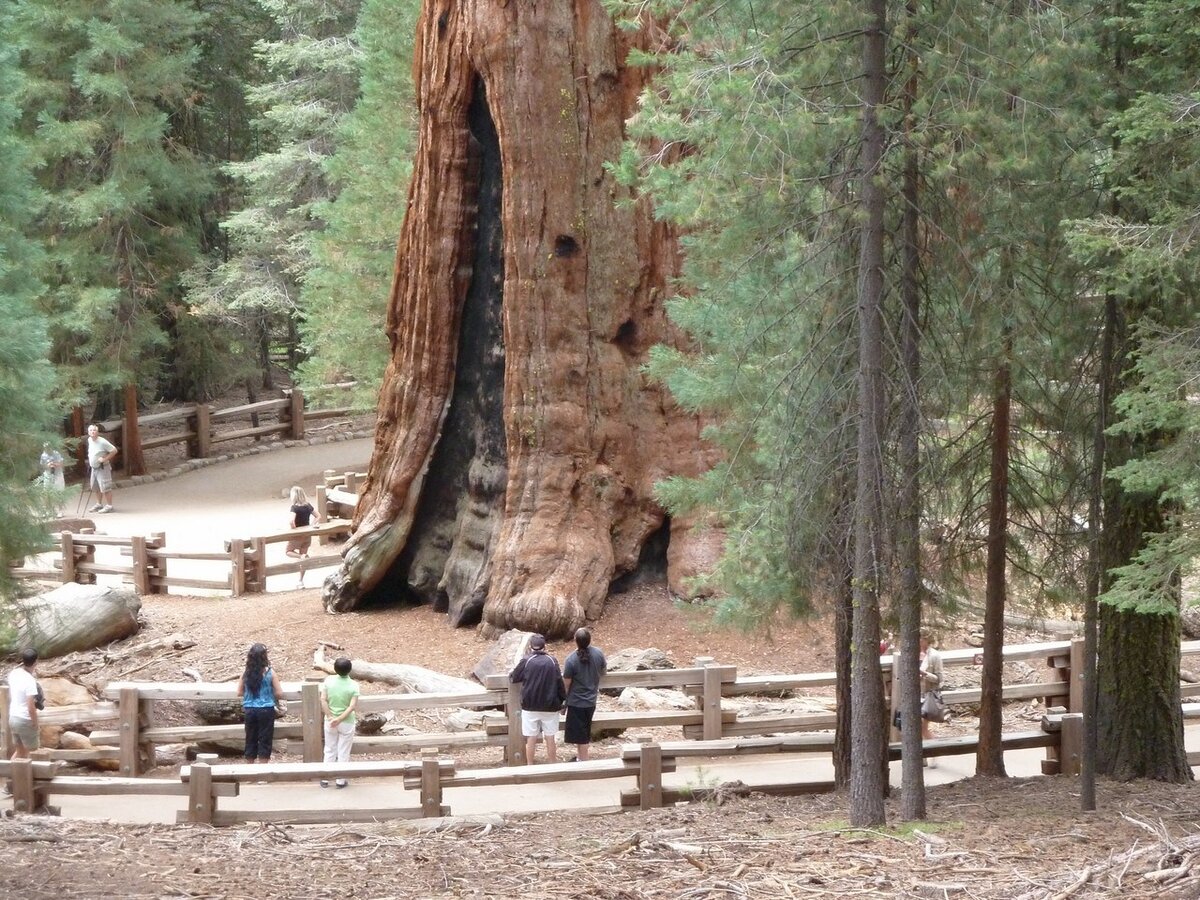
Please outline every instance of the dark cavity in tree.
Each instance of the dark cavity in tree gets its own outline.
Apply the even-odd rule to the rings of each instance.
[[[614,594],[625,592],[642,583],[665,580],[667,572],[667,553],[670,541],[671,523],[670,517],[666,515],[661,526],[647,538],[641,549],[636,568],[614,580],[610,587],[610,592]]]
[[[572,236],[566,235],[561,235],[556,238],[554,253],[557,258],[568,258],[576,256],[580,252],[580,248],[577,242]]]
[[[468,115],[471,168],[475,183],[476,211],[462,225],[473,233],[473,268],[460,319],[454,388],[448,412],[423,485],[408,543],[381,583],[364,597],[365,602],[395,601],[398,597],[433,604],[437,610],[449,612],[452,624],[465,626],[479,623],[486,591],[466,581],[472,565],[446,567],[452,556],[477,560],[487,552],[498,523],[507,479],[503,403],[505,356],[502,325],[504,269],[502,221],[502,175],[499,142],[482,81],[477,76]]]

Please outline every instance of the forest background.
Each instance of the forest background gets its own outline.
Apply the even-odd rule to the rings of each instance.
[[[1179,609],[1197,547],[1196,252],[1200,4],[1166,2],[958,3],[614,1],[607,8],[622,28],[654,30],[658,42],[626,62],[658,71],[611,169],[685,234],[686,273],[668,313],[692,339],[688,350],[660,349],[647,376],[665,381],[680,405],[705,414],[725,460],[704,477],[663,484],[660,499],[673,512],[715,514],[729,537],[725,561],[715,574],[728,617],[762,623],[782,605],[804,614],[828,596],[857,643],[873,647],[882,612],[896,621],[905,654],[915,657],[916,624],[931,595],[953,597],[973,578],[985,582],[990,659],[1008,594],[1085,609],[1104,663],[1095,679],[1102,771],[1175,780],[1187,777],[1178,696]],[[28,470],[68,404],[113,413],[126,384],[161,400],[202,401],[239,384],[270,385],[272,356],[283,353],[305,391],[353,380],[361,405],[372,406],[389,354],[385,309],[418,122],[411,69],[418,4],[412,0],[196,0],[15,0],[0,11],[0,293],[0,434],[4,435],[0,555],[15,560],[39,546],[46,509]],[[881,771],[876,752],[858,754],[857,820],[873,821]],[[867,691],[846,707],[877,731],[881,699]]]

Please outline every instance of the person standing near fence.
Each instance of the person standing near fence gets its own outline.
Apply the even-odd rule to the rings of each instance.
[[[32,648],[25,648],[21,655],[22,664],[11,671],[7,678],[9,693],[9,727],[14,745],[11,759],[27,759],[32,751],[40,749],[40,740],[38,714],[40,709],[39,701],[40,691],[34,674],[39,652]]]
[[[588,629],[580,627],[575,633],[576,650],[566,657],[563,669],[563,678],[566,691],[566,718],[564,739],[566,743],[577,745],[577,760],[584,761],[590,759],[591,726],[597,704],[599,681],[607,670],[607,662],[603,653],[597,648],[591,646],[592,635]]]
[[[557,761],[556,741],[559,717],[566,695],[565,687],[557,659],[546,651],[546,641],[542,634],[533,634],[529,640],[529,654],[522,658],[510,675],[511,682],[523,684],[521,703],[522,733],[526,740],[526,764],[533,764],[539,737],[545,740],[547,761],[553,763]]]
[[[920,640],[920,674],[922,694],[922,718],[921,722],[922,740],[932,739],[931,722],[948,720],[943,707],[936,717],[927,716],[926,710],[931,693],[935,694],[937,706],[941,707],[940,692],[943,682],[944,666],[941,654],[932,644],[928,634],[922,633]],[[936,767],[936,759],[930,759],[928,763],[929,767]]]
[[[65,490],[65,479],[62,454],[49,442],[44,442],[39,462],[42,473],[42,484],[46,489]]]
[[[99,495],[99,501],[87,510],[92,513],[107,513],[113,510],[112,502],[113,478],[111,461],[118,455],[117,447],[100,435],[99,425],[93,424],[88,426],[87,448],[88,460],[91,471],[91,486]]]
[[[324,725],[324,748],[323,759],[325,763],[345,762],[349,760],[355,733],[356,719],[355,711],[360,693],[359,685],[350,676],[352,668],[351,660],[341,656],[334,663],[334,675],[328,676],[322,684],[320,690],[321,703],[325,718]],[[346,788],[349,782],[344,778],[337,778],[336,788]],[[329,787],[329,781],[323,778],[320,782],[321,787]]]
[[[289,499],[291,515],[290,527],[294,529],[307,528],[319,519],[302,488],[294,485],[290,491]],[[288,541],[286,551],[287,556],[301,560],[298,587],[304,588],[305,566],[312,540],[311,533]]]
[[[245,732],[244,758],[251,763],[269,763],[272,751],[276,704],[282,696],[280,681],[269,662],[267,647],[261,643],[255,643],[249,648],[244,671],[237,684],[237,692],[242,698]]]

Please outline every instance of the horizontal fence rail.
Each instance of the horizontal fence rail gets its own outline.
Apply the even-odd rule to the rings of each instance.
[[[14,780],[14,808],[32,809],[54,794],[165,794],[190,798],[178,821],[227,824],[255,821],[303,822],[346,821],[447,814],[442,791],[488,785],[538,784],[581,780],[634,778],[636,789],[620,788],[619,805],[650,807],[701,795],[704,791],[664,788],[661,775],[675,770],[678,760],[775,753],[832,754],[836,711],[789,715],[754,715],[739,719],[732,710],[721,710],[721,698],[830,687],[833,673],[739,677],[735,667],[701,659],[701,665],[681,669],[610,673],[601,680],[601,690],[635,687],[679,689],[693,694],[695,710],[597,711],[593,729],[680,727],[685,741],[642,741],[623,745],[618,758],[525,766],[524,739],[520,733],[520,688],[502,675],[489,676],[477,691],[430,694],[363,694],[358,708],[363,712],[471,707],[485,710],[480,731],[393,735],[355,735],[353,754],[421,753],[420,760],[322,763],[322,719],[318,681],[282,682],[283,696],[294,705],[276,727],[277,740],[300,754],[303,762],[262,765],[218,765],[214,758],[183,769],[179,780],[137,778],[154,757],[153,744],[186,742],[241,742],[243,725],[154,726],[153,704],[164,701],[237,701],[236,683],[174,683],[112,682],[98,702],[45,710],[43,723],[115,722],[115,727],[91,732],[94,750],[44,750],[23,767],[0,763],[0,774]],[[1044,661],[1054,677],[1050,681],[1003,686],[1004,700],[1043,699],[1046,711],[1040,729],[1004,734],[1004,749],[1044,748],[1043,774],[1078,774],[1082,735],[1082,715],[1071,703],[1081,640],[1004,647],[1004,660]],[[345,777],[402,778],[405,789],[421,791],[418,805],[384,810],[219,810],[218,798],[238,795],[241,784],[251,781],[292,782]],[[463,748],[490,745],[503,749],[506,768],[461,769],[440,754]],[[923,743],[923,757],[975,754],[979,737],[972,734],[934,738]],[[64,763],[115,758],[120,777],[58,775]],[[828,782],[757,784],[753,790],[784,794],[831,790]],[[978,654],[970,650],[944,652],[946,667],[974,665]],[[947,704],[978,702],[978,689],[944,690]],[[1181,711],[1187,720],[1200,719],[1200,703],[1185,703]],[[1184,659],[1200,656],[1200,640],[1181,645]],[[0,721],[4,746],[11,744],[6,721]],[[888,753],[899,760],[901,745],[893,740]],[[7,702],[7,688],[0,688],[0,707]],[[1200,753],[1189,753],[1189,762],[1200,765]],[[886,679],[889,656],[880,659]]]
[[[113,466],[131,476],[145,475],[142,451],[177,444],[184,444],[187,459],[202,459],[211,456],[214,445],[246,438],[278,437],[297,441],[305,436],[306,424],[313,421],[350,415],[355,412],[354,407],[314,408],[309,406],[302,389],[285,389],[280,397],[231,407],[215,408],[208,404],[197,404],[163,412],[141,415],[137,413],[136,392],[126,398],[126,416],[98,422],[104,437],[119,449]],[[83,410],[77,407],[70,417],[67,438],[82,439],[85,434]],[[79,440],[76,455],[75,472],[82,476],[86,471],[86,441]],[[142,438],[142,429],[159,427],[177,425],[177,430]],[[347,384],[337,388],[350,389],[355,385]]]
[[[340,556],[319,556],[268,563],[267,546],[313,536],[323,545],[332,539],[349,535],[351,528],[349,520],[333,520],[307,527],[247,538],[235,538],[225,541],[223,551],[170,550],[164,533],[154,533],[148,536],[119,537],[89,533],[62,532],[57,535],[57,546],[41,556],[48,557],[50,568],[22,565],[9,569],[13,577],[46,583],[71,583],[96,584],[98,575],[116,575],[141,595],[168,593],[170,588],[197,588],[239,595],[266,592],[266,579],[273,576],[314,571],[340,565]],[[172,562],[187,562],[193,570],[199,565],[213,572],[213,577],[183,576],[171,573]],[[97,561],[96,550],[102,547],[118,547],[119,561]]]

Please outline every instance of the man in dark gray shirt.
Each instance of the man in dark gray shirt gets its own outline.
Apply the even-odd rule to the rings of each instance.
[[[598,688],[601,677],[606,673],[607,663],[603,653],[597,648],[591,647],[591,632],[585,628],[579,628],[575,634],[577,649],[568,656],[564,665],[563,676],[567,691],[566,704],[567,708],[564,741],[577,746],[577,760],[584,761],[590,758],[591,726],[598,699]]]

